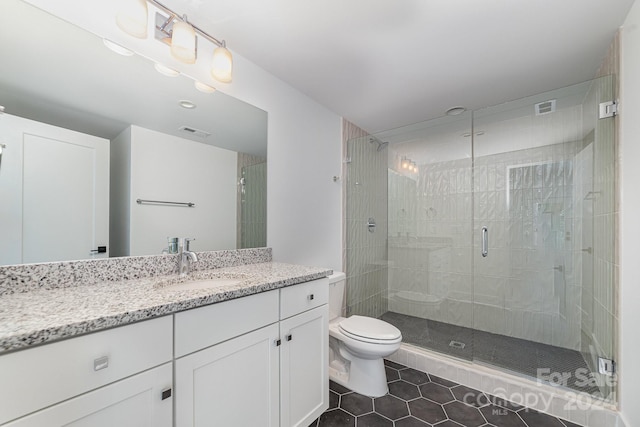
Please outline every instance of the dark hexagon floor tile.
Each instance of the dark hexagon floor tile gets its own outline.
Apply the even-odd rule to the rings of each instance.
[[[384,359],[384,365],[392,368],[398,370],[402,369],[406,369],[407,367],[405,366],[389,360],[388,359]]]
[[[330,390],[329,395],[329,408],[327,409],[334,409],[338,407],[339,405],[340,396],[336,393]]]
[[[340,403],[340,408],[356,416],[365,414],[373,412],[373,402],[372,398],[355,393],[351,393],[342,396]]]
[[[428,424],[418,419],[411,416],[407,417],[400,420],[395,421],[395,427],[431,427],[431,424]]]
[[[441,404],[449,402],[455,400],[454,396],[451,392],[449,388],[443,386],[436,383],[430,382],[431,383],[424,384],[420,386],[420,391],[423,397],[424,397]]]
[[[398,371],[389,367],[385,366],[385,370],[387,382],[394,381],[400,379],[400,376]]]
[[[410,414],[409,413],[406,402],[391,395],[386,395],[379,398],[374,399],[374,407],[376,412],[392,420],[394,420],[405,417]]]
[[[318,423],[318,427],[355,427],[355,418],[351,415],[339,409],[329,411],[325,412],[320,416]]]
[[[419,419],[432,424],[445,420],[447,417],[441,405],[435,403],[425,399],[421,398],[408,402],[408,404],[411,415]]]
[[[499,427],[527,427],[525,424],[516,413],[512,411],[499,406],[496,406],[491,404],[480,408],[480,410],[488,422]]]
[[[389,393],[395,396],[405,400],[411,400],[420,397],[420,393],[417,386],[402,380],[398,381],[392,382],[388,384],[389,389]]]
[[[431,381],[437,383],[446,387],[453,387],[458,385],[458,383],[453,382],[434,375],[430,374]]]
[[[454,401],[443,405],[443,406],[448,418],[461,424],[467,427],[478,427],[486,424],[486,421],[478,409],[467,405],[459,401]]]
[[[339,394],[343,394],[352,392],[351,390],[333,381],[330,381],[329,388],[333,391]]]
[[[455,387],[451,388],[452,393],[453,393],[457,400],[476,407],[481,407],[487,405],[489,402],[488,398],[481,391],[468,387],[460,385]]]
[[[526,408],[517,412],[520,417],[524,420],[528,427],[566,427],[557,418],[534,410],[532,409]]]
[[[426,383],[430,381],[428,374],[411,368],[407,368],[399,371],[401,379],[414,384],[419,385]]]
[[[357,417],[357,427],[393,427],[393,422],[383,417],[376,413],[372,413]]]
[[[462,426],[461,425],[457,423],[450,420],[447,420],[443,422],[436,425],[433,426],[435,427],[460,427]],[[467,426],[463,426],[461,427],[466,427]]]
[[[308,427],[317,427],[318,425],[319,419],[317,419],[313,421]]]

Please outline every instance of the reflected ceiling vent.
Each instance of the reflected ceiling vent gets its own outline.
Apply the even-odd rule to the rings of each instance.
[[[554,99],[555,100],[550,100],[535,104],[535,114],[538,115],[542,115],[551,113],[555,112],[556,108],[556,100]]]
[[[193,128],[187,126],[183,126],[179,128],[180,131],[203,139],[209,137],[211,134],[205,131]]]

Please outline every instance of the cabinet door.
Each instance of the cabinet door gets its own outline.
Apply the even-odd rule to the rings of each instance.
[[[144,427],[172,427],[172,397],[162,398],[162,391],[171,388],[172,380],[172,364],[168,363],[158,367],[85,394],[19,419],[6,425],[8,427],[39,427],[44,426],[97,427],[127,426]]]
[[[181,358],[175,361],[176,427],[231,426],[260,426],[277,427],[279,423],[279,348],[276,343],[278,336],[278,323],[268,326]]]
[[[281,321],[280,325],[282,341],[281,355],[281,427],[298,426],[307,426],[328,408],[329,391],[328,386],[328,305],[324,305]]]

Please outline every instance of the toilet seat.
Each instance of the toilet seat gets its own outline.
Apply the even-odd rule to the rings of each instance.
[[[355,340],[372,343],[379,343],[390,344],[400,342],[402,338],[401,333],[396,327],[388,323],[378,319],[355,315],[343,320],[339,324],[340,331],[345,335]]]

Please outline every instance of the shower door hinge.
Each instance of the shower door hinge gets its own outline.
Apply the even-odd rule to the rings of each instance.
[[[609,376],[613,376],[615,372],[615,363],[613,360],[600,357],[598,357],[598,372],[601,374]]]
[[[604,102],[599,104],[599,117],[600,119],[613,117],[617,115],[618,109],[618,105],[617,101],[610,101]]]

